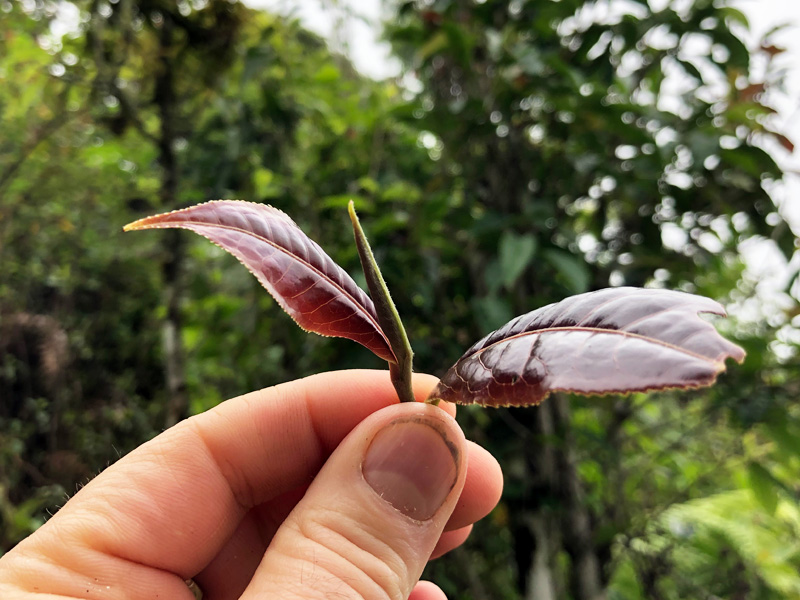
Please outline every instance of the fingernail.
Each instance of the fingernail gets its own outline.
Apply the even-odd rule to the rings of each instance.
[[[422,521],[430,519],[444,502],[457,480],[460,453],[456,445],[446,439],[444,426],[437,420],[422,415],[393,421],[376,435],[367,451],[362,467],[363,476],[369,485],[387,502],[407,516]]]

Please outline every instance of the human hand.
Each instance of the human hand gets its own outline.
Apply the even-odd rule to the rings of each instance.
[[[474,522],[487,514],[499,499],[503,479],[497,462],[484,450],[466,439],[453,418],[453,405],[399,404],[387,373],[376,371],[346,371],[322,374],[241,396],[182,422],[130,453],[85,486],[49,521],[0,560],[0,599],[11,600],[80,598],[193,600],[185,580],[192,578],[203,591],[205,600],[269,598],[294,599],[331,598],[440,600],[445,596],[433,583],[418,581],[426,562],[462,544]],[[424,398],[437,380],[417,373],[413,381],[416,398]]]

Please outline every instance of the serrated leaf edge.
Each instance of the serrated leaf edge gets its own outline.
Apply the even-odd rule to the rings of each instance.
[[[205,202],[182,209],[178,209],[142,218],[128,224],[123,227],[124,232],[149,229],[184,229],[196,233],[224,251],[232,255],[257,279],[289,317],[304,331],[325,337],[347,337],[328,335],[304,328],[288,310],[283,300],[262,282],[258,274],[244,262],[243,257],[235,251],[224,247],[200,232],[195,231],[189,224],[185,223],[167,221],[155,224],[146,224],[150,219],[163,218],[173,214],[183,213],[192,208],[222,202],[232,202],[261,207],[268,207],[274,210],[302,232],[291,217],[283,211],[272,206],[241,200],[225,200],[220,199]],[[344,295],[352,300],[357,305],[361,304],[343,288],[327,277],[316,268],[301,258],[288,252],[280,246],[266,239],[251,232],[238,228],[224,225],[198,222],[197,225],[237,231],[261,240],[280,251],[291,256],[328,281]],[[394,355],[391,345],[385,334],[375,318],[365,309],[366,314],[386,343],[387,349]]]
[[[588,397],[599,397],[611,395],[625,395],[655,391],[703,389],[714,385],[720,373],[726,371],[726,361],[731,358],[738,364],[742,364],[746,358],[746,350],[722,337],[732,349],[740,351],[735,355],[729,352],[724,354],[721,359],[712,359],[653,338],[620,330],[572,326],[572,327],[545,328],[520,333],[503,339],[459,358],[452,369],[464,358],[474,359],[485,351],[497,345],[522,336],[535,334],[539,335],[557,331],[589,331],[597,333],[614,334],[634,337],[672,349],[707,363],[713,367],[714,374],[710,381],[696,384],[658,385],[610,390],[599,392],[584,392],[564,387],[557,387],[547,390],[539,400],[527,403],[517,404],[513,403],[491,404],[472,401],[453,402],[460,405],[479,405],[485,407],[519,407],[538,406],[553,393],[563,392]],[[711,314],[726,317],[727,313],[721,304],[716,303],[716,310],[705,309],[692,312],[697,319],[702,314]],[[438,404],[441,399],[432,395],[426,399],[426,403]],[[440,381],[434,391],[441,385],[451,390],[453,389]],[[497,382],[501,385],[517,386],[517,382],[505,384]],[[465,380],[468,392],[470,385]],[[491,336],[494,331],[485,337]]]
[[[585,397],[599,397],[615,395],[627,396],[631,394],[659,391],[680,390],[696,390],[710,387],[715,384],[719,375],[726,370],[724,363],[714,363],[717,368],[711,380],[706,383],[677,385],[648,386],[637,388],[631,388],[607,390],[600,392],[583,392],[564,387],[551,388],[537,401],[518,404],[511,403],[497,404],[484,403],[473,401],[457,401],[453,403],[464,406],[471,405],[478,405],[483,407],[496,408],[523,407],[538,406],[546,400],[552,393],[567,393]],[[431,402],[442,399],[436,398],[430,398],[425,402]]]

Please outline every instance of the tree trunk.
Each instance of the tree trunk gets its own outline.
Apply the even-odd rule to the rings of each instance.
[[[162,266],[162,271],[165,284],[165,294],[164,301],[166,309],[165,319],[162,328],[162,337],[165,365],[165,378],[169,395],[166,407],[164,426],[169,427],[186,417],[188,412],[188,397],[185,380],[184,353],[182,343],[182,319],[180,303],[182,294],[181,275],[181,267],[183,260],[183,243],[178,230],[167,231],[164,246],[166,258]]]
[[[529,515],[528,523],[535,542],[535,549],[527,578],[525,600],[557,600],[556,577],[554,573],[553,562],[557,549],[552,529],[552,519],[548,518],[541,510]]]
[[[180,305],[182,293],[181,277],[183,258],[183,242],[179,231],[169,230],[165,235],[162,269],[165,287],[165,302],[166,313],[162,331],[165,367],[165,376],[168,394],[164,426],[170,427],[187,415],[188,409],[184,364],[184,355],[181,336],[182,322]],[[160,129],[158,141],[159,159],[162,170],[162,178],[159,196],[162,209],[176,208],[180,173],[174,146],[177,137],[175,126],[177,115],[177,101],[175,92],[174,73],[175,46],[173,36],[173,22],[165,16],[159,36],[160,52],[159,70],[156,80],[155,99],[160,119]]]
[[[577,600],[603,600],[605,596],[601,561],[595,548],[591,516],[585,504],[585,493],[578,472],[574,437],[572,433],[568,398],[558,393],[546,401],[543,405],[520,418],[532,438],[525,446],[527,472],[524,477],[528,483],[526,496],[519,505],[510,507],[511,512],[519,515],[514,531],[520,587],[526,600],[554,600],[567,597]],[[565,552],[571,557],[570,568],[565,572],[557,565],[560,552]]]
[[[525,600],[555,600],[559,597],[558,575],[556,571],[556,559],[561,543],[554,511],[557,470],[555,450],[552,444],[553,422],[549,412],[538,408],[530,413],[531,420],[529,424],[533,438],[532,443],[526,444],[527,455],[526,464],[530,484],[527,501],[515,510],[521,515],[523,528],[516,536],[517,555]]]
[[[560,495],[562,499],[562,531],[564,546],[572,561],[570,584],[572,596],[576,600],[602,600],[605,596],[601,575],[600,561],[595,550],[591,520],[585,501],[583,486],[577,470],[577,457],[575,451],[575,441],[572,433],[568,398],[562,394],[557,394],[548,401],[557,434],[563,442],[557,452],[559,465]]]

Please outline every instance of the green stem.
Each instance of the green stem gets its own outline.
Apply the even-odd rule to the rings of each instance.
[[[413,353],[407,335],[372,251],[355,212],[354,204],[351,200],[348,205],[348,210],[353,227],[357,248],[370,294],[375,305],[378,322],[389,342],[390,347],[396,358],[396,363],[389,362],[391,380],[401,402],[414,402],[415,398],[411,384]]]

